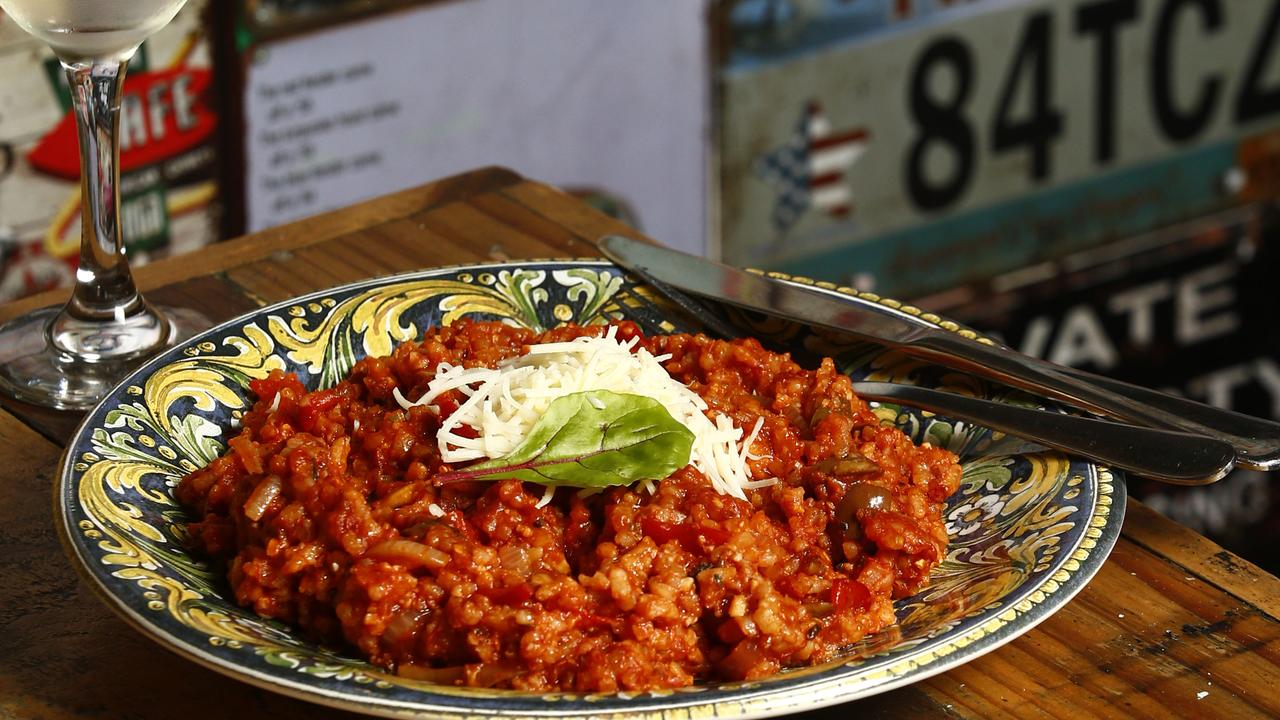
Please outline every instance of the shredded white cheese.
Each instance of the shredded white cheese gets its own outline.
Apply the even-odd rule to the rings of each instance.
[[[547,485],[543,495],[536,504],[535,507],[542,508],[549,504],[553,498],[555,493],[555,486]]]
[[[578,391],[603,390],[652,397],[695,435],[690,461],[720,493],[745,498],[744,489],[767,486],[778,482],[775,478],[752,480],[747,463],[750,447],[763,425],[760,418],[744,443],[742,430],[721,414],[709,419],[705,401],[686,386],[671,377],[661,365],[669,356],[656,357],[643,348],[637,348],[638,338],[625,343],[616,339],[616,327],[609,327],[605,337],[581,337],[571,341],[533,345],[526,355],[506,361],[497,368],[464,368],[441,363],[423,395],[411,403],[397,389],[392,393],[402,408],[425,405],[438,412],[432,404],[442,393],[457,389],[465,398],[457,410],[444,421],[437,435],[443,461],[454,463],[486,458],[500,458],[514,450],[555,399]],[[458,434],[463,425],[474,429],[479,436],[473,438]]]

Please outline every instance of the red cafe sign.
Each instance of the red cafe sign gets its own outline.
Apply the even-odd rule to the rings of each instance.
[[[207,106],[206,99],[212,75],[208,69],[177,68],[126,76],[121,107],[121,169],[125,171],[154,164],[165,159],[177,156],[201,144],[212,134],[217,119]],[[73,114],[68,112],[28,155],[29,163],[40,172],[78,182],[80,170],[76,129]]]

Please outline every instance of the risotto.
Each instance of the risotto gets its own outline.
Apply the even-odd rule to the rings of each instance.
[[[258,398],[224,456],[181,480],[177,496],[193,513],[189,536],[199,551],[225,562],[231,588],[241,605],[301,628],[318,642],[345,645],[400,675],[443,683],[533,690],[612,691],[679,687],[702,681],[757,679],[787,667],[825,662],[864,636],[895,623],[891,601],[919,590],[948,547],[942,505],[958,486],[961,470],[951,452],[913,442],[896,428],[882,426],[829,358],[811,371],[749,339],[724,341],[689,334],[642,336],[637,325],[619,322],[609,333],[632,350],[656,355],[668,375],[697,395],[704,413],[739,438],[736,452],[752,480],[727,493],[692,461],[658,480],[603,487],[576,487],[500,477],[479,480],[463,472],[476,461],[445,461],[453,448],[438,437],[475,388],[437,389],[429,404],[404,401],[425,396],[437,376],[452,368],[496,368],[528,353],[531,346],[605,334],[604,327],[562,327],[541,334],[496,323],[466,321],[428,331],[420,342],[401,345],[388,357],[363,359],[338,386],[309,392],[294,375],[277,372],[250,384]],[[455,422],[452,438],[477,437],[483,429]]]

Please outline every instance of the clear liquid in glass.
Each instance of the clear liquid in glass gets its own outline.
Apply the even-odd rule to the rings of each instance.
[[[29,33],[46,43],[64,60],[109,57],[132,50],[150,35],[171,21],[183,4],[185,0],[5,0],[0,4],[16,23]]]

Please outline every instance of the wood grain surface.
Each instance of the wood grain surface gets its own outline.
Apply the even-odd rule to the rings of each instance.
[[[1131,500],[1121,540],[1100,573],[1067,606],[1033,630],[967,665],[867,700],[808,713],[814,718],[1280,717],[1280,580]],[[0,718],[124,718],[341,717],[349,716],[228,679],[169,653],[119,620],[79,579],[59,545],[53,524],[52,491],[62,446],[78,419],[0,400],[0,628]],[[640,235],[565,194],[502,169],[490,167],[138,268],[138,281],[152,300],[202,311],[210,320],[221,321],[258,306],[336,284],[427,267],[487,260],[596,256],[591,240],[606,232]],[[63,298],[56,293],[0,307],[0,320]]]

